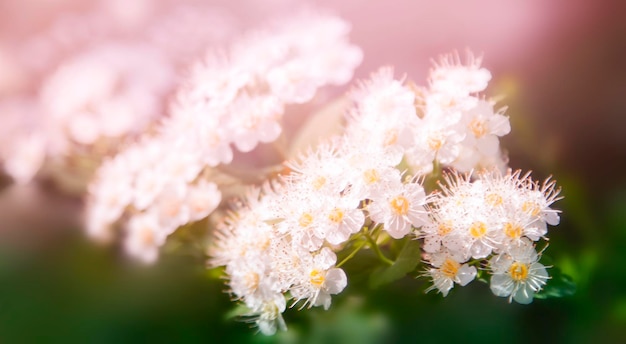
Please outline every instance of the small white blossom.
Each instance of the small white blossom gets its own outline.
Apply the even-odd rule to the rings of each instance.
[[[491,73],[486,69],[480,67],[482,58],[473,56],[469,51],[466,58],[466,63],[461,63],[460,58],[457,54],[444,55],[431,71],[429,79],[430,85],[433,90],[444,92],[461,96],[483,91],[487,86],[491,78]]]
[[[445,297],[453,287],[455,283],[464,286],[471,282],[475,277],[477,273],[476,268],[467,264],[461,264],[464,260],[463,258],[445,251],[440,253],[428,254],[428,261],[433,267],[428,269],[425,274],[432,279],[433,285],[426,290],[427,292],[436,289]]]
[[[377,223],[383,224],[385,231],[392,237],[396,239],[400,239],[411,232],[412,226],[418,227],[427,222],[427,214],[424,208],[426,201],[426,196],[421,185],[414,183],[408,183],[403,185],[393,186],[388,190],[379,198],[373,199],[371,204],[367,206],[370,218]]]
[[[347,286],[347,278],[344,271],[341,269],[333,267],[336,261],[336,254],[329,249],[325,247],[317,254],[313,256],[303,256],[303,261],[300,270],[302,273],[301,279],[290,289],[295,302],[305,299],[309,306],[323,306],[326,310],[330,307],[331,301],[330,295],[339,293]]]
[[[490,266],[493,272],[490,283],[490,287],[493,293],[497,296],[509,298],[509,303],[513,300],[522,304],[526,304],[531,303],[535,293],[542,289],[549,278],[545,266],[538,262],[539,256],[535,251],[534,246],[527,240],[525,240],[517,246],[512,248],[507,252],[496,256],[490,260]]]

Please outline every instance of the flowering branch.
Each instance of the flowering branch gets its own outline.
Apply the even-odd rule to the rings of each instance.
[[[456,285],[463,286],[478,278],[487,282],[494,295],[519,303],[531,303],[551,279],[535,246],[547,237],[549,227],[559,224],[559,211],[551,207],[561,197],[554,181],[535,182],[529,174],[511,170],[499,140],[512,130],[505,110],[484,94],[492,74],[481,66],[481,58],[468,53],[464,60],[457,54],[445,55],[434,64],[425,87],[395,76],[392,67],[383,67],[355,85],[346,95],[326,105],[311,121],[325,129],[290,139],[283,119],[298,109],[313,109],[328,98],[321,91],[325,86],[347,84],[363,57],[360,49],[348,42],[349,24],[334,16],[310,11],[243,35],[223,49],[211,49],[191,66],[177,89],[172,88],[173,69],[163,52],[154,47],[110,46],[79,56],[52,75],[42,90],[42,102],[58,120],[59,144],[52,147],[80,162],[71,152],[97,150],[105,156],[87,190],[86,228],[89,235],[99,241],[121,240],[126,253],[144,263],[155,263],[163,251],[206,247],[210,267],[219,267],[233,297],[248,310],[246,314],[264,335],[287,328],[282,315],[288,303],[301,309],[332,306],[332,296],[344,291],[349,280],[344,268],[362,250],[370,250],[381,263],[370,268],[370,286],[374,288],[412,274],[428,278],[433,284],[428,288],[446,296]],[[33,137],[22,138],[18,154],[0,151],[6,170],[20,182],[28,182],[43,164],[45,142]],[[239,157],[252,157],[264,167],[243,169]],[[85,75],[98,86],[94,93],[81,93]],[[304,147],[323,132],[333,132],[316,145]],[[124,116],[99,126],[98,118],[110,118],[110,112]],[[134,138],[121,148],[112,144],[122,137]],[[260,160],[267,151],[274,155],[270,162]],[[77,95],[77,99],[60,97],[58,92]],[[173,96],[170,103],[162,101],[170,90]],[[121,99],[138,97],[137,103]],[[157,122],[153,115],[166,115]],[[171,239],[177,231],[180,242]],[[71,77],[83,74],[76,83]]]

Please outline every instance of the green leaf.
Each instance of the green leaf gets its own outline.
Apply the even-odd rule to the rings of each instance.
[[[224,320],[229,320],[243,316],[244,316],[250,313],[250,309],[247,307],[242,303],[237,303],[235,306],[228,311],[223,316]]]
[[[416,268],[420,260],[420,243],[416,240],[408,240],[403,247],[393,265],[378,268],[370,275],[369,284],[371,288],[377,288],[385,284],[388,284],[405,276]]]
[[[576,285],[571,277],[563,273],[557,268],[550,269],[551,279],[549,279],[545,287],[534,296],[537,299],[557,298],[571,296],[575,294],[576,290]]]

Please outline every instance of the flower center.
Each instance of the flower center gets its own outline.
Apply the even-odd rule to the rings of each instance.
[[[510,266],[509,271],[510,275],[513,280],[517,282],[524,281],[527,279],[528,275],[528,265],[526,264],[521,263],[517,262],[515,262]]]
[[[326,183],[326,178],[322,176],[318,176],[312,181],[312,185],[315,190],[320,190]]]
[[[397,196],[390,201],[390,205],[393,212],[398,215],[404,215],[408,214],[409,207],[410,203],[408,199],[403,196],[399,195],[401,196]]]
[[[470,122],[469,127],[471,132],[473,133],[476,138],[479,138],[485,135],[487,131],[485,126],[484,121],[483,121],[479,119],[475,119]]]
[[[329,215],[329,220],[332,222],[337,223],[341,223],[343,219],[344,215],[344,213],[341,209],[337,208],[336,208],[332,210]]]
[[[387,147],[395,144],[398,140],[398,135],[397,130],[393,129],[389,130],[385,133],[385,134],[383,143],[385,147]]]
[[[438,151],[443,145],[443,140],[441,136],[442,135],[432,135],[427,138],[427,143],[430,149],[434,151]]]
[[[313,221],[313,216],[309,213],[305,213],[303,214],[302,214],[299,220],[299,225],[302,227],[308,227]]]
[[[447,258],[442,265],[440,269],[441,273],[443,273],[446,277],[450,278],[454,278],[456,275],[460,267],[460,263],[457,262],[449,258]]]
[[[486,233],[487,230],[486,225],[484,222],[477,221],[472,224],[469,230],[471,236],[478,239],[484,237]]]
[[[503,204],[503,200],[502,196],[496,193],[490,193],[485,196],[485,199],[487,203],[488,204],[494,207],[495,207],[499,206]]]
[[[449,221],[444,223],[439,223],[437,232],[439,236],[444,236],[448,234],[452,231],[452,227]]]
[[[380,178],[380,176],[377,170],[375,169],[369,169],[364,172],[364,179],[366,183],[370,185],[377,182]]]
[[[525,201],[522,205],[522,210],[532,216],[538,216],[540,212],[540,208],[539,206],[536,202],[530,201]]]
[[[517,239],[521,237],[522,233],[522,227],[518,225],[510,223],[506,223],[504,226],[504,231],[507,236],[512,239]]]
[[[321,271],[317,269],[313,269],[310,273],[310,283],[314,286],[318,288],[319,288],[324,284],[325,280],[324,271]]]

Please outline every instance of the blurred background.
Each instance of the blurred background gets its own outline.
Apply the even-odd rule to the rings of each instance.
[[[507,105],[513,131],[502,140],[513,169],[532,170],[535,180],[553,176],[561,187],[564,198],[553,206],[563,211],[560,225],[550,229],[550,245],[545,253],[556,267],[574,279],[577,289],[573,296],[535,301],[530,305],[508,304],[505,299],[493,297],[487,286],[476,282],[464,288],[455,288],[446,299],[435,293],[425,294],[426,282],[409,277],[373,291],[367,289],[366,276],[359,275],[359,264],[367,264],[367,257],[346,267],[349,278],[348,288],[334,299],[330,311],[289,309],[285,315],[290,330],[270,338],[255,334],[249,323],[238,321],[224,284],[205,268],[202,255],[167,251],[156,266],[147,267],[127,263],[116,247],[101,247],[86,239],[75,213],[83,201],[47,180],[17,188],[10,186],[10,177],[0,177],[0,299],[0,343],[61,343],[204,342],[301,343],[504,342],[516,343],[539,342],[587,343],[592,342],[626,342],[626,134],[626,3],[619,1],[543,1],[505,2],[493,0],[462,1],[315,1],[304,3],[296,0],[187,1],[191,7],[211,8],[211,16],[197,21],[184,36],[210,32],[211,38],[194,48],[187,44],[190,56],[207,44],[219,44],[268,17],[283,15],[304,4],[328,9],[352,23],[351,41],[364,49],[364,60],[355,77],[364,78],[382,65],[393,65],[397,74],[423,85],[432,59],[446,53],[468,49],[484,55],[484,64],[494,75],[487,94],[502,96],[500,104]],[[67,33],[55,35],[49,28],[69,27],[82,43],[108,35],[127,40],[152,18],[167,18],[172,1],[1,0],[0,5],[0,101],[37,93],[44,76],[76,48],[62,42]],[[87,30],[57,22],[86,14],[98,17],[99,29]],[[6,147],[9,134],[0,129],[0,140]],[[0,126],[5,126],[4,113],[0,113]]]

